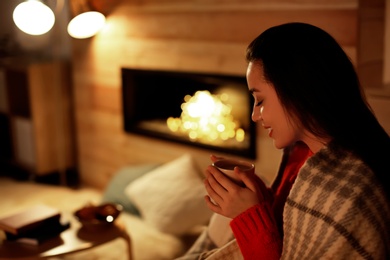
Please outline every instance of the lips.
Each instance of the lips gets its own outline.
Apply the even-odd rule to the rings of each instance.
[[[271,128],[266,129],[268,130],[268,133],[269,137],[272,137],[273,131],[273,129]]]
[[[268,136],[271,137],[272,137],[273,129],[270,127],[263,125],[262,125],[264,129],[268,131]]]

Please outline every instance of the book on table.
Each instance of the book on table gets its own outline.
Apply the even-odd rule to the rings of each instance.
[[[44,205],[36,205],[27,209],[4,217],[0,218],[0,228],[6,232],[16,235],[26,232],[33,229],[38,226],[42,225],[46,222],[51,222],[49,221],[55,220],[59,221],[61,216],[61,212],[57,209]]]
[[[44,224],[28,231],[20,234],[16,235],[6,232],[5,233],[7,241],[14,241],[20,243],[26,244],[37,245],[41,244],[46,241],[55,237],[59,236],[60,233],[64,231],[70,227],[70,222],[65,220],[60,220],[55,219],[45,222]]]
[[[38,245],[48,239],[49,239],[59,235],[63,231],[70,227],[70,222],[62,220],[60,211],[54,208],[44,205],[38,205],[11,215],[1,218],[0,219],[0,228],[5,232],[6,240]]]

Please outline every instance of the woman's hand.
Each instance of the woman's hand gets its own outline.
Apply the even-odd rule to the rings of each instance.
[[[213,163],[218,160],[224,159],[224,157],[217,156],[213,154],[210,156],[210,159]]]
[[[236,167],[234,171],[244,184],[245,188],[232,181],[220,171],[211,165],[207,167],[205,174],[206,178],[204,182],[206,190],[208,194],[205,198],[208,207],[213,211],[226,217],[233,218],[240,214],[246,210],[262,201],[270,199],[269,190],[259,177],[254,174],[249,174],[241,171]],[[218,157],[213,158],[218,160]],[[212,156],[211,160],[214,161]]]

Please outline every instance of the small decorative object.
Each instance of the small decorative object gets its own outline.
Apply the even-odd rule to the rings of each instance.
[[[113,203],[106,203],[98,205],[89,204],[76,211],[74,215],[83,226],[90,226],[94,227],[108,225],[112,224],[119,215],[123,208],[121,205]]]

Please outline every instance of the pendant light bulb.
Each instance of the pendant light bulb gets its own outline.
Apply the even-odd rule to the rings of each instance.
[[[53,27],[55,20],[55,16],[52,10],[48,6],[37,0],[29,0],[19,4],[15,9],[13,13],[13,19],[17,27],[24,32],[31,35],[41,35],[46,33]]]
[[[69,24],[67,29],[69,34],[74,38],[83,39],[91,37],[98,33],[105,25],[106,18],[102,13],[94,11],[90,11],[88,12],[82,13],[72,19]]]

